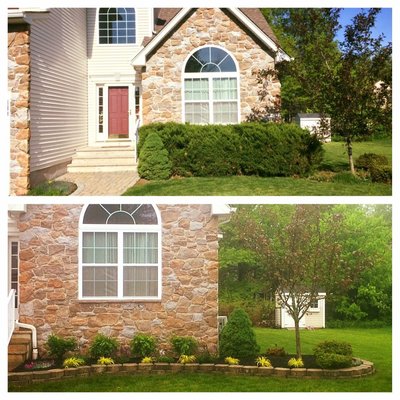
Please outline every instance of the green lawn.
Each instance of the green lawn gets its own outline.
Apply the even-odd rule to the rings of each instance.
[[[328,339],[345,340],[353,344],[354,354],[374,362],[377,370],[374,375],[359,379],[345,379],[335,380],[323,379],[311,380],[290,378],[250,377],[197,373],[183,373],[162,375],[140,376],[126,376],[98,375],[87,378],[69,379],[65,381],[40,383],[17,389],[10,387],[10,391],[83,392],[155,392],[300,392],[390,392],[392,388],[391,351],[391,328],[381,328],[377,329],[330,329],[310,331],[302,331],[303,353],[311,352],[313,347],[320,341]],[[257,338],[262,350],[275,345],[284,346],[286,350],[290,352],[294,351],[294,331],[256,328]]]
[[[307,178],[278,177],[268,178],[263,178],[252,176],[235,176],[231,177],[171,179],[167,181],[157,181],[136,185],[126,191],[123,195],[160,196],[262,196],[299,196],[303,195],[326,196],[383,196],[390,196],[392,192],[391,185],[374,183],[361,180],[354,181],[345,176],[333,182],[322,182]],[[340,172],[349,170],[346,152],[342,142],[324,143],[325,155],[321,170]],[[390,139],[367,142],[358,142],[354,144],[353,152],[355,158],[364,153],[371,152],[386,155],[390,161],[393,153]]]

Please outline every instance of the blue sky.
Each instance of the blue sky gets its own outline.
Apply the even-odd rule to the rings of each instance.
[[[376,36],[382,33],[385,35],[385,40],[384,44],[392,41],[392,8],[382,8],[376,19],[376,24],[374,30]],[[340,22],[343,27],[351,23],[351,19],[362,9],[356,8],[344,8],[341,12]],[[339,32],[338,39],[340,42],[343,38],[344,28]]]

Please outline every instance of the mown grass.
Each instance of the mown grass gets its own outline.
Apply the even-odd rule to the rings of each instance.
[[[86,378],[70,379],[64,381],[40,383],[20,388],[10,386],[10,391],[45,392],[390,392],[392,388],[391,343],[391,328],[379,328],[375,329],[330,329],[310,331],[302,331],[303,354],[309,353],[318,342],[329,339],[344,340],[352,344],[355,355],[374,362],[376,367],[376,373],[368,377],[357,379],[342,379],[338,380],[322,379],[311,380],[291,378],[279,378],[248,376],[235,376],[199,373],[183,373],[160,375],[97,375]],[[267,348],[275,345],[282,346],[289,352],[294,352],[294,331],[255,328],[257,339],[263,351]]]
[[[340,174],[332,181],[320,181],[310,178],[277,177],[267,178],[252,176],[243,176],[200,178],[192,178],[172,179],[165,181],[156,181],[143,184],[138,184],[127,190],[123,195],[160,196],[279,196],[388,196],[392,195],[392,185],[377,183],[373,183],[368,180],[349,178],[348,169],[348,159],[343,142],[332,142],[324,145],[325,151],[324,159],[320,169],[324,171],[332,171]],[[391,162],[392,154],[391,139],[381,139],[376,141],[354,143],[353,152],[355,158],[364,153],[372,152],[385,155]]]

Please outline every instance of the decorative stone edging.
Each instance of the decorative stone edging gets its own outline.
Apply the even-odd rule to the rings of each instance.
[[[49,381],[55,381],[72,377],[79,377],[105,373],[108,374],[153,374],[174,373],[186,371],[191,372],[216,372],[233,375],[273,376],[278,377],[311,379],[328,378],[338,379],[343,378],[359,378],[375,373],[374,364],[365,360],[361,360],[362,364],[358,366],[348,368],[332,370],[323,369],[289,368],[282,368],[249,366],[220,364],[200,364],[156,363],[152,364],[138,363],[115,364],[107,366],[99,365],[84,366],[76,368],[45,370],[47,371],[12,372],[8,374],[8,381],[17,386],[27,384]]]

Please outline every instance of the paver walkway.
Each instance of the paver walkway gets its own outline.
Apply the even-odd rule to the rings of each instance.
[[[75,183],[77,186],[77,190],[70,195],[72,196],[86,196],[97,195],[95,196],[109,195],[118,196],[123,194],[127,189],[135,184],[139,179],[137,171],[125,171],[121,172],[97,172],[75,173],[67,173],[57,178],[58,181],[66,181]]]

